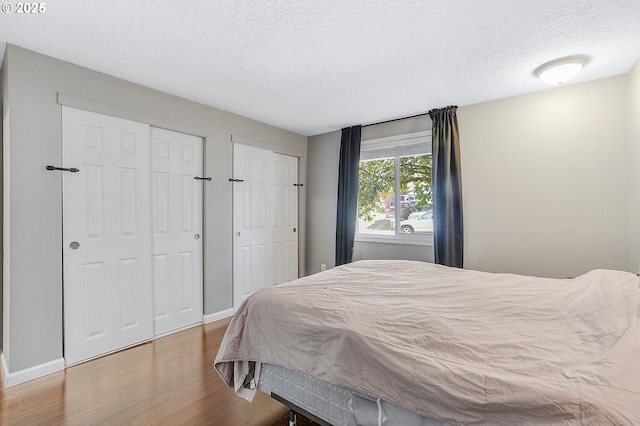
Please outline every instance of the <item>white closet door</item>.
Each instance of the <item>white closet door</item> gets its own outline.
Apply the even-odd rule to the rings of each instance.
[[[235,143],[234,148],[234,161],[233,168],[235,181],[233,188],[233,258],[234,308],[238,307],[246,297],[258,290],[272,286],[274,282],[273,227],[273,155],[272,151]]]
[[[148,125],[94,113],[63,107],[63,166],[80,169],[78,173],[63,172],[63,199],[64,349],[67,366],[72,364],[150,339],[153,335],[151,271],[151,240],[149,184],[149,144],[150,130]]]
[[[154,310],[155,335],[161,334],[202,322],[203,314],[202,231],[202,209],[204,181],[193,179],[203,175],[203,151],[202,138],[157,128],[151,128],[152,184],[153,270]]]
[[[275,284],[286,282],[298,278],[298,187],[293,185],[298,184],[298,161],[297,157],[274,153],[274,240]]]

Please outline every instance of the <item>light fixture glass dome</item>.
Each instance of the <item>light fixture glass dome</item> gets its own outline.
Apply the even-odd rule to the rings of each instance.
[[[546,63],[536,69],[535,74],[539,78],[546,83],[554,85],[562,84],[572,78],[583,68],[587,61],[587,58],[582,56],[575,56],[573,57],[563,58]]]

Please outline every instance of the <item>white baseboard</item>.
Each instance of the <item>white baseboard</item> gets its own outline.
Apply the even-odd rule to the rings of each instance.
[[[162,333],[155,335],[154,334],[153,340],[155,340],[161,338],[180,332],[196,327],[201,326],[204,324],[202,323],[196,323],[187,326],[176,329]],[[117,352],[121,350],[117,350],[116,352]]]
[[[57,372],[65,370],[65,360],[62,358],[32,367],[11,373],[9,373],[8,365],[5,358],[4,353],[0,353],[0,361],[5,387],[8,388],[32,380]]]
[[[204,324],[207,324],[223,319],[233,316],[234,312],[234,308],[231,308],[226,310],[217,312],[216,313],[204,315],[203,320]]]

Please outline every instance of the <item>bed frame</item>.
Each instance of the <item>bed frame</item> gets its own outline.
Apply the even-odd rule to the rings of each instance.
[[[301,414],[306,418],[321,426],[333,426],[316,416],[301,408],[282,397],[272,392],[270,396],[277,401],[288,407],[290,409],[289,413],[290,417],[289,422],[289,426],[297,426],[297,414]]]

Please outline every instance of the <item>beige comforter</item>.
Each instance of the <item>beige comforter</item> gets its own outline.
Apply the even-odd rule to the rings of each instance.
[[[460,424],[593,424],[640,425],[640,280],[634,273],[598,269],[574,279],[546,279],[506,274],[493,274],[410,261],[359,261],[255,293],[240,306],[229,326],[214,365],[227,385],[234,386],[234,361],[245,360],[277,364],[390,402],[429,417]]]

